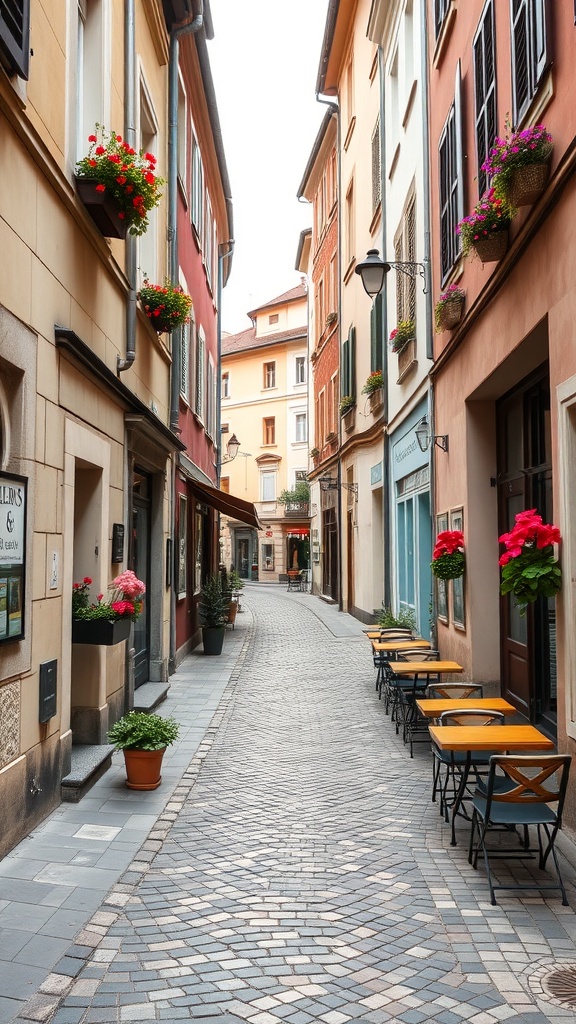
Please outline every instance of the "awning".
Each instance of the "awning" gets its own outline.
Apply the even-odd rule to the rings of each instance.
[[[259,520],[253,503],[243,500],[212,486],[211,486],[190,478],[189,485],[198,498],[205,501],[217,510],[231,518],[236,519],[258,530],[264,529]]]

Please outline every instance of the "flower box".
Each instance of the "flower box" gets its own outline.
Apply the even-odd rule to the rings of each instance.
[[[443,303],[437,314],[438,330],[451,330],[459,324],[462,318],[464,303],[464,298],[455,298]]]
[[[383,396],[383,388],[379,388],[369,394],[369,404],[370,410],[373,414],[377,414],[382,409],[384,401]]]
[[[126,220],[119,217],[120,211],[112,196],[107,192],[97,191],[98,181],[76,176],[75,180],[78,194],[88,213],[103,236],[109,238],[125,239],[128,227]]]
[[[493,262],[499,262],[505,254],[508,248],[509,238],[509,234],[508,230],[501,230],[485,237],[476,239],[472,244],[475,251],[483,264]]]
[[[114,620],[103,619],[77,620],[72,620],[72,643],[105,646],[109,646],[117,644],[128,638],[130,634],[131,618],[119,618]]]
[[[355,405],[346,411],[342,416],[342,420],[344,428],[346,433],[350,433],[354,429],[356,416],[356,410]]]
[[[543,192],[549,177],[549,162],[536,164],[529,164],[515,169],[511,177],[509,189],[509,199],[511,204],[516,207],[534,204]]]

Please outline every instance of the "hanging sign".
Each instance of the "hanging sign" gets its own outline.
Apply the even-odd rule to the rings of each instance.
[[[26,527],[26,508],[27,478],[0,472],[0,643],[18,641],[24,637],[24,602]]]

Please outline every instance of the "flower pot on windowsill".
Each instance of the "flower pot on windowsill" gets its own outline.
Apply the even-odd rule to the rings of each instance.
[[[373,414],[377,414],[383,407],[383,388],[379,388],[369,394],[369,404],[370,410]]]
[[[473,245],[474,249],[482,263],[499,262],[503,257],[508,249],[509,235],[509,231],[506,229],[485,237],[474,240]]]
[[[342,416],[342,420],[344,428],[346,433],[350,433],[354,429],[355,423],[356,414],[356,410],[355,405],[346,411]]]
[[[78,195],[90,216],[104,237],[125,239],[129,227],[124,217],[120,217],[120,211],[113,197],[106,191],[97,191],[98,181],[91,179],[76,176],[75,180]]]
[[[72,620],[72,643],[105,646],[111,646],[129,638],[131,623],[131,618],[119,618],[114,620],[103,619],[77,620]]]
[[[530,164],[516,168],[510,180],[509,193],[509,200],[512,206],[516,207],[534,204],[543,192],[549,178],[549,162]]]

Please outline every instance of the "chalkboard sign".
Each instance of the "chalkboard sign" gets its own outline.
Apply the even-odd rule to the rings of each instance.
[[[0,472],[0,644],[22,640],[24,636],[26,529],[26,510],[27,478]]]

